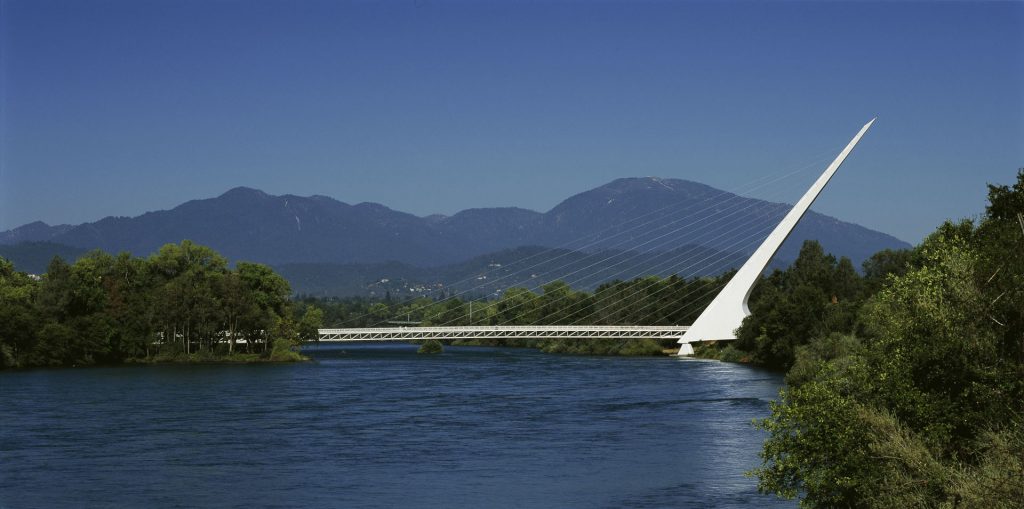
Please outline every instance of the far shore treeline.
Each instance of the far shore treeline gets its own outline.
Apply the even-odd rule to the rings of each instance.
[[[299,317],[293,316],[289,283],[263,264],[240,262],[231,269],[226,259],[210,249],[187,241],[167,245],[146,259],[124,253],[114,256],[97,250],[70,264],[56,257],[40,279],[14,270],[11,263],[0,258],[0,367],[74,366],[142,361],[216,361],[301,360],[296,350],[300,339],[312,339],[319,324],[319,310],[309,310]]]

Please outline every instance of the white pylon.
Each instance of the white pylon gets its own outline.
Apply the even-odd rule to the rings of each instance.
[[[794,206],[703,312],[678,342],[681,346],[678,355],[686,356],[694,354],[691,343],[712,340],[729,340],[736,339],[735,330],[740,327],[743,319],[751,314],[748,307],[748,300],[753,287],[771,259],[843,162],[876,119],[873,119],[864,125],[844,149]]]

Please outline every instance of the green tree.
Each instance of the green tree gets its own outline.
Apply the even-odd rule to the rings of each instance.
[[[269,350],[273,331],[284,326],[286,316],[290,320],[289,298],[291,291],[288,282],[266,265],[246,262],[239,262],[235,267],[243,287],[243,291],[247,293],[253,304],[253,313],[243,315],[240,321],[240,329],[244,331],[248,344],[262,341],[264,353]]]
[[[25,357],[30,353],[37,338],[38,316],[35,305],[39,285],[25,274],[14,270],[13,264],[0,257],[0,368],[21,366],[26,361]]]
[[[522,288],[510,288],[504,294],[498,303],[495,315],[495,319],[500,325],[536,324],[539,317],[539,297],[529,290]]]
[[[388,319],[390,315],[390,309],[388,305],[382,302],[378,302],[371,305],[368,309],[366,313],[372,321],[374,326],[378,326]]]
[[[566,283],[560,280],[546,284],[542,287],[543,293],[536,302],[538,323],[549,325],[568,325],[585,314],[587,297],[585,293],[575,291]]]
[[[757,284],[750,303],[752,315],[746,318],[737,333],[737,347],[752,353],[758,362],[772,367],[787,368],[793,364],[798,347],[808,344],[812,339],[834,332],[847,334],[853,331],[858,310],[863,298],[863,284],[849,260],[844,258],[837,261],[833,256],[827,255],[816,241],[806,241],[793,265],[785,271],[777,271]]]
[[[297,325],[298,334],[301,340],[306,341],[317,341],[319,337],[318,329],[323,328],[324,313],[322,309],[314,306],[309,306],[303,314]]]
[[[890,276],[900,277],[916,265],[914,250],[908,249],[893,250],[885,249],[874,254],[862,263],[864,273],[864,284],[867,294],[876,294],[885,284]]]

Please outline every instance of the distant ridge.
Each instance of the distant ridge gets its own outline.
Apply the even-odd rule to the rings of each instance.
[[[73,228],[73,226],[64,224],[53,226],[41,221],[36,221],[7,231],[0,233],[0,244],[16,244],[26,242],[46,242],[61,234],[62,234]]]
[[[82,250],[98,248],[110,252],[126,251],[147,256],[164,244],[189,239],[214,248],[233,260],[246,260],[274,264],[375,264],[395,262],[415,267],[439,267],[461,263],[486,254],[526,246],[560,247],[573,240],[588,239],[565,247],[590,253],[611,249],[658,253],[693,245],[727,253],[746,253],[753,247],[751,233],[771,226],[789,209],[788,205],[741,197],[698,183],[684,180],[644,177],[619,179],[568,198],[546,213],[511,207],[467,209],[450,216],[419,217],[374,203],[347,204],[325,196],[271,195],[256,189],[238,186],[214,198],[191,200],[169,210],[149,212],[136,217],[109,217],[90,223],[50,226],[38,221],[0,233],[0,244],[12,245],[27,242],[50,242]],[[910,245],[892,236],[810,211],[777,255],[780,260],[794,260],[804,239],[818,239],[829,253],[850,257],[857,265],[871,254],[885,248],[904,248]],[[648,228],[629,228],[645,222],[653,222]],[[655,231],[654,225],[670,225]]]

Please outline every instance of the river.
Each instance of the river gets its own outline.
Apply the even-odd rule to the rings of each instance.
[[[73,507],[344,507],[534,508],[795,507],[756,492],[756,481],[743,473],[756,466],[763,433],[750,427],[751,419],[764,417],[783,380],[778,374],[741,365],[674,358],[623,358],[556,356],[525,349],[450,347],[440,356],[417,355],[412,344],[353,345],[307,347],[316,362],[295,364],[129,366],[108,368],[36,370],[0,373],[0,508]]]

